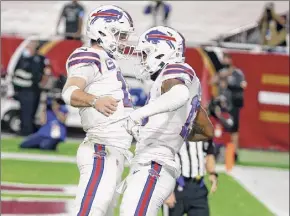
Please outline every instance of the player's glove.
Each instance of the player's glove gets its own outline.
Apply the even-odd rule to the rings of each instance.
[[[139,138],[139,128],[141,125],[141,123],[137,121],[133,120],[131,116],[128,116],[125,121],[124,126],[127,131],[130,135],[134,136],[134,137],[137,141]]]

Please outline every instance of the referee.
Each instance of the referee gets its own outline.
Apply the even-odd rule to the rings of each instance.
[[[208,195],[208,190],[204,182],[204,176],[206,172],[209,173],[209,179],[211,183],[211,187],[210,192],[212,193],[216,191],[217,187],[217,178],[218,176],[215,170],[214,146],[211,140],[207,142],[185,142],[176,156],[176,160],[180,162],[181,168],[182,173],[178,180],[174,191],[165,202],[163,216],[183,216],[185,213],[189,216],[209,216]]]

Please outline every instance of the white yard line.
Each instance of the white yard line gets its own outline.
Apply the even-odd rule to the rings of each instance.
[[[80,143],[85,139],[83,138],[75,137],[77,138],[71,137],[69,137],[67,138],[65,143],[67,144],[72,143],[76,143],[76,142]],[[16,135],[11,133],[1,132],[1,138],[24,138],[24,137]]]
[[[9,159],[25,161],[34,161],[51,162],[55,162],[72,163],[76,163],[76,157],[71,156],[53,155],[49,155],[33,153],[17,153],[5,152],[1,152],[1,160],[4,159]],[[130,166],[129,165],[127,161],[125,163],[126,168],[127,167]]]
[[[248,191],[251,193],[274,213],[275,216],[289,216],[289,170],[276,169],[270,168],[246,167],[236,166],[230,174]]]
[[[39,202],[43,201],[47,202],[64,201],[64,202],[68,201],[70,202],[73,200],[66,198],[51,198],[35,197],[16,197],[18,198],[12,197],[1,197],[1,201],[11,201],[16,200],[22,202],[39,201]]]
[[[9,186],[22,187],[39,188],[51,188],[66,189],[70,189],[75,187],[77,185],[68,185],[70,184],[62,185],[46,184],[34,184],[18,183],[13,183],[9,182],[1,181],[1,185]]]
[[[5,152],[1,152],[1,159],[8,159],[34,161],[53,162],[59,162],[72,163],[76,163],[76,159],[77,158],[68,156],[52,155],[26,153],[15,153]]]
[[[1,216],[44,216],[43,214],[1,214]],[[70,214],[62,214],[56,213],[58,214],[46,214],[45,216],[70,216]]]
[[[47,195],[52,196],[75,196],[76,194],[76,188],[75,190],[66,192],[66,191],[53,192],[47,191],[34,191],[30,190],[26,191],[20,190],[1,190],[1,193],[7,195],[39,195],[43,196]]]

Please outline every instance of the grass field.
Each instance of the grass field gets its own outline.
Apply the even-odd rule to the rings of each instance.
[[[1,159],[1,182],[24,183],[36,184],[63,185],[74,185],[78,183],[78,171],[76,165],[72,163],[46,162],[40,162],[25,160]],[[219,187],[217,193],[209,195],[209,199],[211,214],[213,216],[268,216],[273,215],[265,206],[247,191],[234,179],[230,176],[221,172],[219,180]],[[1,140],[1,152],[7,152],[22,153],[24,152],[51,155],[56,155],[75,156],[78,144],[70,143],[61,144],[57,152],[47,152],[36,150],[22,150],[18,149],[18,145],[21,140],[18,138],[10,138]],[[56,196],[40,195],[6,194],[2,192],[1,197],[42,197],[65,198],[73,198],[70,196],[64,196],[58,195]],[[128,168],[126,168],[124,172],[124,178],[128,172]],[[118,215],[118,209],[116,209],[116,216]],[[262,161],[257,161],[265,166]],[[288,168],[286,163],[284,167]]]

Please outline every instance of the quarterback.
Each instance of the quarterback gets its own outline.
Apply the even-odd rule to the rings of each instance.
[[[176,179],[180,174],[180,169],[175,160],[175,155],[179,150],[186,139],[194,141],[199,140],[205,140],[211,138],[213,134],[213,128],[204,109],[200,106],[201,94],[201,87],[200,82],[193,69],[189,65],[185,63],[185,39],[180,33],[171,28],[162,26],[150,28],[140,36],[136,52],[141,53],[141,71],[137,77],[143,79],[150,77],[155,80],[150,91],[150,98],[147,105],[132,112],[126,120],[125,127],[137,140],[135,156],[132,162],[131,169],[128,177],[124,180],[119,189],[124,194],[121,206],[121,216],[156,216],[160,207],[173,190],[174,190]],[[194,124],[196,129],[192,130]]]
[[[80,176],[73,214],[79,216],[85,216],[89,215],[96,216],[111,215],[113,208],[111,205],[114,200],[116,185],[120,182],[126,157],[129,161],[131,156],[129,150],[132,140],[132,136],[116,121],[120,116],[124,116],[128,109],[132,109],[132,104],[126,83],[122,75],[119,67],[115,59],[124,55],[124,45],[134,29],[132,19],[128,13],[119,7],[109,5],[97,8],[90,13],[87,25],[87,35],[90,40],[90,46],[78,48],[68,57],[66,65],[67,71],[67,80],[62,93],[62,97],[68,105],[79,108],[79,112],[83,128],[86,133],[86,138],[80,145],[77,152],[77,164],[80,172]]]

